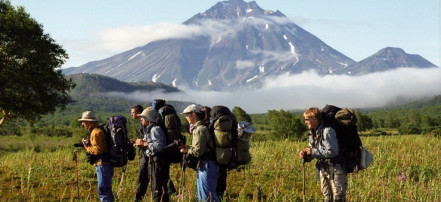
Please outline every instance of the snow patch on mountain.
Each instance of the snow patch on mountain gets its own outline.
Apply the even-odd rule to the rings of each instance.
[[[252,81],[253,80],[258,78],[258,75],[255,75],[255,76],[247,80],[246,79],[246,83],[248,83]]]
[[[265,72],[265,68],[263,64],[262,63],[259,67],[259,71],[260,73],[264,73]]]
[[[137,56],[143,52],[141,51],[138,52],[129,58],[128,61],[129,61]]]
[[[156,82],[158,78],[160,78],[161,75],[154,74],[154,76],[152,78],[152,82]]]
[[[175,87],[176,87],[176,83],[177,79],[176,77],[172,82],[172,86]]]

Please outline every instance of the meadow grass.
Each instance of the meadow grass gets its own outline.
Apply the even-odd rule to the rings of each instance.
[[[0,198],[5,201],[72,201],[77,199],[77,187],[73,155],[76,148],[78,155],[79,187],[80,201],[98,201],[96,180],[94,168],[85,161],[84,149],[71,147],[76,138],[52,138],[36,137],[32,140],[27,137],[8,137],[2,136],[0,147],[2,151],[0,158]],[[348,175],[349,181],[347,196],[348,201],[441,201],[441,173],[440,168],[441,140],[431,136],[417,135],[362,137],[363,144],[374,154],[374,160],[369,168],[358,173]],[[303,197],[302,186],[303,182],[302,171],[303,167],[298,155],[299,151],[308,145],[306,141],[281,140],[251,141],[252,163],[242,168],[239,172],[235,170],[229,171],[227,193],[231,201],[301,201]],[[195,170],[187,169],[185,173],[185,184],[179,165],[171,165],[171,177],[179,193],[172,196],[170,201],[197,201]],[[119,197],[119,201],[133,201],[135,190],[138,167],[138,156],[134,161],[130,161],[124,176],[123,184]],[[305,196],[308,201],[321,201],[320,185],[315,179],[315,161],[305,164],[306,177],[305,181],[306,185]],[[122,168],[115,168],[113,187],[115,198],[122,175]],[[144,201],[150,201],[151,195],[149,190]],[[7,139],[9,144],[4,143]]]

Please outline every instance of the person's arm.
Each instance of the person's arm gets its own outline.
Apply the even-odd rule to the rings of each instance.
[[[299,156],[300,158],[304,158],[308,160],[307,162],[311,161],[312,160],[311,153],[314,142],[314,135],[311,133],[309,133],[308,138],[309,138],[309,142],[308,147],[301,151],[300,150]]]
[[[87,153],[94,155],[98,155],[103,153],[107,151],[107,147],[106,138],[104,132],[100,129],[96,128],[91,132],[90,137],[90,145],[84,147],[86,148]]]
[[[192,144],[188,149],[188,153],[196,157],[202,157],[205,152],[208,139],[207,134],[204,134],[200,127],[196,127],[193,132],[193,137]]]
[[[320,142],[316,144],[320,144],[319,145],[318,149],[313,148],[311,152],[312,159],[313,158],[332,158],[337,156],[339,151],[337,137],[336,138],[336,133],[334,129],[330,127],[327,127],[323,129],[323,140]]]
[[[165,135],[161,127],[153,127],[150,132],[152,141],[147,144],[150,146],[148,146],[150,150],[154,153],[156,153],[162,150],[166,145]]]

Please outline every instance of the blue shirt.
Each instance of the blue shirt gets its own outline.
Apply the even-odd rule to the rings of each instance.
[[[339,149],[338,142],[335,130],[331,127],[324,127],[324,123],[321,123],[318,127],[315,135],[313,134],[309,135],[309,145],[312,149],[311,156],[312,158],[327,159],[335,157],[338,155]],[[315,136],[317,137],[316,142],[315,140]]]
[[[146,129],[145,137],[144,137],[148,144],[148,149],[146,150],[146,154],[152,156],[156,154],[162,150],[166,145],[166,139],[165,134],[161,127],[157,126],[154,124],[150,124]]]

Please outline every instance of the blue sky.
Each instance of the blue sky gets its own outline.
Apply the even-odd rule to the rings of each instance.
[[[386,47],[398,47],[410,54],[418,54],[436,65],[441,67],[440,38],[440,8],[441,4],[439,0],[378,0],[360,1],[340,0],[336,1],[322,0],[307,1],[301,0],[255,0],[262,9],[273,10],[279,10],[294,22],[338,51],[357,61],[361,60]],[[73,1],[47,0],[11,0],[12,5],[25,7],[26,11],[42,25],[47,33],[66,49],[70,57],[63,67],[79,66],[91,61],[100,60],[145,44],[156,39],[159,35],[175,34],[179,33],[179,24],[196,14],[205,11],[218,2],[213,0],[163,0],[159,1],[143,0],[132,0],[128,1],[114,0],[77,0]]]

